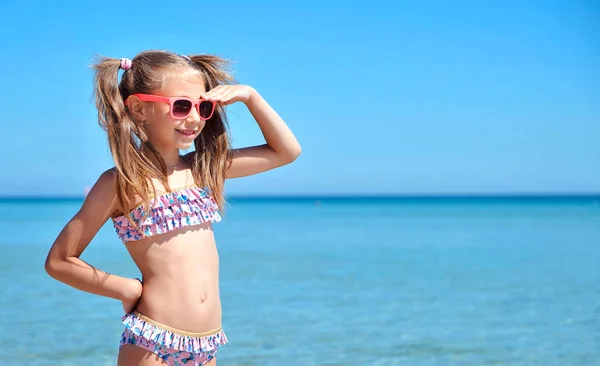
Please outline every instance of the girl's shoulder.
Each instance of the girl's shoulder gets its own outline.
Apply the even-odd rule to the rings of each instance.
[[[116,167],[111,168],[106,170],[100,174],[95,183],[94,187],[104,195],[111,196],[115,196],[117,191],[117,181],[118,173]]]
[[[98,214],[112,216],[117,210],[117,169],[113,167],[101,173],[91,188],[86,194],[84,202],[81,211],[88,214]]]

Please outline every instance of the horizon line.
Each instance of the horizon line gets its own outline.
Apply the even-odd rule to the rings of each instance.
[[[492,198],[505,199],[518,199],[579,198],[600,199],[600,192],[491,192],[486,193],[302,193],[268,194],[236,194],[226,195],[226,200],[255,200],[266,199],[283,200],[290,199],[315,200],[338,199],[488,199]],[[79,201],[85,199],[86,195],[65,195],[61,194],[27,195],[18,194],[12,195],[0,194],[0,201],[7,201],[24,200],[28,201],[39,200],[75,200]]]

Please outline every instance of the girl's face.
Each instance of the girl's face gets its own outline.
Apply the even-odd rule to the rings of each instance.
[[[145,102],[144,109],[147,116],[147,122],[146,129],[150,143],[160,150],[170,150],[174,149],[185,150],[190,148],[193,144],[194,140],[198,137],[205,125],[206,121],[201,119],[197,109],[193,106],[188,116],[182,119],[174,118],[171,111],[171,105],[169,102],[157,101],[152,102]],[[168,97],[180,97],[192,99],[199,99],[201,95],[205,93],[205,89],[202,77],[198,72],[193,70],[185,72],[185,70],[183,75],[173,75],[166,78],[161,89],[152,91],[153,95]],[[173,113],[176,117],[181,110],[178,109],[179,105],[175,104]]]

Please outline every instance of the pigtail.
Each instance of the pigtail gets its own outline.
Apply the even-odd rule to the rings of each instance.
[[[109,146],[117,171],[117,193],[121,211],[126,212],[135,205],[134,196],[146,197],[150,187],[146,178],[157,171],[149,159],[140,152],[140,146],[147,138],[145,131],[133,121],[126,109],[124,101],[129,96],[128,85],[133,77],[126,74],[132,71],[126,70],[122,78],[127,80],[120,85],[118,75],[121,68],[121,61],[113,58],[101,57],[93,66],[95,73],[94,93],[98,116],[98,122],[101,128],[107,132]]]
[[[214,55],[195,55],[188,57],[202,72],[205,77],[206,77],[205,84],[207,91],[221,84],[235,84],[235,78],[227,71],[229,64],[226,60]]]
[[[227,130],[227,120],[225,112],[221,106],[217,106],[215,112],[204,128],[200,136],[195,140],[195,148],[196,152],[191,159],[194,174],[196,180],[208,186],[214,198],[222,209],[225,202],[224,195],[224,184],[226,171],[230,160],[230,140]],[[228,84],[235,84],[235,79],[227,70],[228,62],[220,57],[212,55],[195,55],[188,58],[203,74],[206,92],[219,85]]]

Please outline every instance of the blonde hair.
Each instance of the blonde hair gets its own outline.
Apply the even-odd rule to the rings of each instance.
[[[154,90],[161,88],[166,75],[175,69],[188,67],[201,73],[206,92],[221,84],[232,84],[236,81],[226,70],[227,62],[222,58],[211,55],[201,55],[183,56],[169,52],[157,50],[140,52],[131,61],[131,68],[124,71],[120,81],[118,75],[121,68],[121,59],[100,57],[93,66],[95,73],[94,92],[99,124],[107,133],[108,142],[117,172],[117,197],[123,213],[129,213],[137,203],[136,196],[141,198],[144,203],[148,203],[155,189],[152,178],[158,178],[165,188],[169,190],[166,167],[164,160],[148,140],[144,124],[134,119],[123,103],[131,95],[137,93],[150,93]],[[226,168],[229,160],[230,142],[227,130],[227,122],[224,109],[217,105],[214,113],[194,142],[196,153],[189,159],[195,183],[208,188],[221,210],[225,201],[223,192]],[[158,165],[152,162],[157,161]]]

